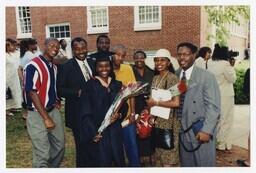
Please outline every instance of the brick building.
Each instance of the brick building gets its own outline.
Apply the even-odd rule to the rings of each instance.
[[[102,7],[99,6],[95,7],[6,7],[6,37],[20,39],[28,37],[35,37],[41,47],[46,37],[52,36],[60,39],[65,37],[68,41],[77,36],[82,36],[87,40],[89,51],[96,51],[96,39],[98,35],[103,33],[108,35],[111,40],[111,46],[122,42],[128,49],[127,56],[129,61],[132,57],[134,50],[141,49],[145,51],[149,56],[154,54],[155,51],[161,48],[165,48],[170,50],[172,55],[176,57],[176,48],[177,44],[184,41],[188,41],[192,42],[198,46],[210,45],[212,47],[214,43],[207,42],[207,32],[213,32],[212,28],[207,25],[207,16],[203,7],[197,6],[135,6],[116,6]],[[248,35],[248,25],[246,29],[247,32],[243,32],[244,35],[234,34],[230,40],[230,47],[236,50],[242,51],[247,47]]]

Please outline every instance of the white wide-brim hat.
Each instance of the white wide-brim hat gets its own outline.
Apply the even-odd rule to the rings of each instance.
[[[166,49],[160,49],[156,51],[155,55],[151,57],[147,57],[145,60],[145,64],[150,68],[153,70],[155,69],[155,65],[154,60],[155,57],[164,57],[168,59],[169,59],[173,66],[176,71],[179,67],[179,65],[177,59],[171,56],[170,52]]]

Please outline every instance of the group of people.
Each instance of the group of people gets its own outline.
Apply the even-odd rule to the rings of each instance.
[[[212,58],[210,58],[211,49],[200,48],[198,56],[198,47],[188,42],[183,42],[177,45],[177,59],[179,66],[177,71],[173,66],[173,58],[167,49],[159,49],[154,56],[155,69],[149,69],[144,62],[147,57],[144,51],[140,50],[136,51],[133,57],[134,65],[122,63],[126,56],[126,47],[121,44],[114,45],[110,51],[110,38],[106,35],[99,35],[96,42],[98,52],[88,55],[87,42],[83,37],[73,38],[71,44],[73,58],[68,57],[55,60],[59,54],[60,48],[65,49],[56,38],[47,38],[40,54],[35,55],[23,66],[18,68],[21,72],[24,105],[28,111],[26,119],[28,132],[32,142],[33,158],[33,167],[59,167],[63,158],[65,149],[64,128],[59,111],[61,105],[61,101],[65,101],[65,125],[72,129],[76,151],[76,167],[122,167],[126,166],[133,167],[141,167],[145,162],[145,158],[149,158],[150,166],[165,167],[179,166],[184,167],[207,167],[216,166],[216,148],[220,150],[231,150],[231,144],[228,138],[231,129],[234,105],[234,97],[233,84],[236,79],[233,64],[228,62],[225,52],[229,49],[215,45]],[[144,112],[150,113],[150,109],[155,106],[170,108],[169,119],[151,115],[148,122],[153,128],[172,129],[174,142],[174,147],[170,149],[156,147],[153,134],[141,140],[137,135],[136,123],[140,120],[140,116],[137,120],[135,115]],[[108,110],[122,86],[137,81],[150,84],[149,93],[129,98],[111,117],[110,124],[101,134],[97,132]],[[185,92],[166,101],[153,99],[151,93],[151,88],[167,89],[178,84],[181,80],[185,81],[187,88]],[[129,121],[128,125],[122,127],[122,121]],[[196,133],[194,128],[200,123],[202,124]],[[198,66],[198,57],[203,59]],[[34,46],[26,51],[36,50]],[[7,47],[8,53],[12,50]],[[128,161],[128,166],[125,160],[125,156]]]

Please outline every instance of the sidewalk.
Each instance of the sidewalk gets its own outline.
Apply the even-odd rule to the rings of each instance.
[[[250,127],[250,106],[248,105],[235,105],[235,108],[234,121],[231,135],[231,139],[234,145],[247,149],[248,149],[248,138]]]

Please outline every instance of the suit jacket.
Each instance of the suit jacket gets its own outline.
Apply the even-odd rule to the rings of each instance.
[[[221,96],[234,96],[234,91],[233,84],[235,83],[236,79],[236,73],[234,69],[235,68],[231,66],[229,62],[224,60],[214,61],[210,59],[208,62],[208,70],[214,74],[215,76],[220,89]]]
[[[80,99],[78,96],[78,90],[82,88],[82,93],[85,92],[85,84],[86,82],[83,75],[78,63],[77,62],[74,57],[73,58],[69,60],[65,63],[59,66],[57,78],[58,95],[61,97],[65,98],[65,120],[66,126],[73,129],[73,128],[78,127],[77,124],[79,121],[78,114],[79,116],[79,103]],[[87,61],[92,71],[94,70],[94,61],[88,57]]]
[[[192,72],[191,77],[188,83],[188,89],[187,89],[183,106],[181,123],[184,130],[188,128],[191,124],[199,119],[203,118],[205,119],[202,131],[212,135],[216,134],[215,133],[215,129],[220,113],[220,93],[218,85],[216,80],[213,74],[201,68],[194,66]],[[181,71],[182,70],[178,70],[176,74],[179,76]]]

